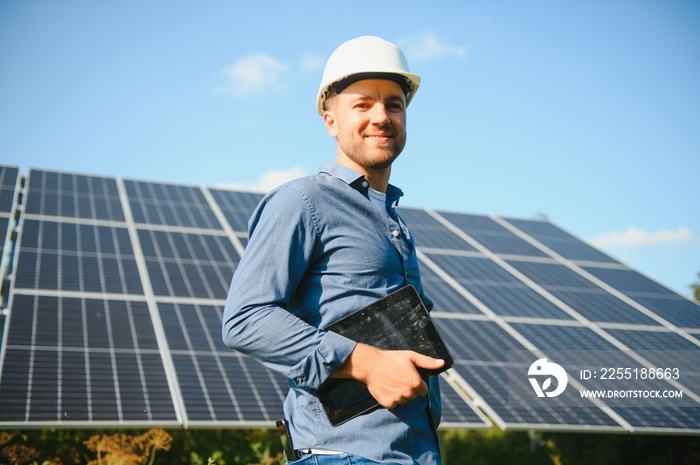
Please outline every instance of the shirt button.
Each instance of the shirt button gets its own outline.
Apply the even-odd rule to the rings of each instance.
[[[398,237],[400,233],[399,232],[398,230],[394,230],[392,233],[392,234],[394,237]]]
[[[363,181],[362,183],[362,187],[367,188],[369,185],[367,181]]]

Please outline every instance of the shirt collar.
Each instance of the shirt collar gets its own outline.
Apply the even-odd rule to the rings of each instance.
[[[369,184],[362,174],[348,167],[339,164],[335,162],[325,162],[321,164],[319,172],[325,173],[341,180],[368,198]],[[403,195],[403,191],[394,185],[388,184],[386,193],[387,197],[387,202],[394,207],[398,205],[399,200]]]

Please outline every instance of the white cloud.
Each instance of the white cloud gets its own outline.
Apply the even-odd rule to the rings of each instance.
[[[323,68],[324,64],[324,58],[319,56],[308,53],[304,53],[300,65],[300,69],[302,72],[309,73],[317,71]]]
[[[431,33],[427,33],[401,39],[397,41],[397,45],[404,51],[409,61],[423,61],[440,58],[451,57],[462,58],[466,56],[467,52],[467,48],[463,46],[453,46],[445,43]]]
[[[217,90],[237,96],[265,95],[272,91],[284,88],[280,83],[282,77],[288,70],[287,65],[268,55],[263,53],[259,53],[240,58],[221,72],[221,73],[226,82]]]
[[[260,177],[258,181],[251,183],[235,183],[216,186],[218,187],[227,189],[248,191],[266,193],[283,184],[294,179],[308,175],[301,167],[296,166],[285,170],[272,170],[265,173]]]
[[[591,240],[592,244],[600,248],[633,248],[653,246],[689,246],[700,242],[700,236],[696,236],[688,227],[679,227],[676,231],[663,228],[653,232],[648,231],[635,227],[631,227],[622,232],[614,231],[600,234]]]

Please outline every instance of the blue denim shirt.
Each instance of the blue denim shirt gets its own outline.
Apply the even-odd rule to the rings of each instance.
[[[284,404],[285,417],[289,420],[292,438],[297,449],[318,448],[353,453],[373,460],[410,464],[440,464],[437,428],[441,412],[438,376],[429,381],[429,394],[392,409],[378,409],[335,427],[329,425],[315,392],[349,356],[356,343],[322,328],[408,284],[416,288],[430,310],[432,303],[423,293],[413,239],[393,208],[404,193],[390,184],[387,190],[388,215],[368,200],[368,182],[360,173],[335,163],[325,163],[318,174],[289,182],[266,195],[249,220],[249,241],[244,255],[233,277],[223,316],[223,340],[230,347],[253,357],[289,378],[290,390]]]

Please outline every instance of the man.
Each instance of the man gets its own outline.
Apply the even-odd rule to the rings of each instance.
[[[420,77],[409,72],[405,57],[395,45],[377,37],[365,36],[346,42],[333,53],[326,64],[317,100],[317,110],[337,146],[336,162],[323,164],[318,174],[292,181],[269,193],[261,202],[249,221],[249,241],[246,252],[234,274],[223,317],[223,339],[228,346],[249,355],[290,378],[290,390],[283,407],[295,448],[304,456],[313,454],[318,464],[355,463],[440,464],[437,430],[441,411],[437,376],[425,383],[416,368],[439,369],[445,362],[410,351],[385,351],[354,342],[323,328],[409,284],[416,288],[429,309],[433,306],[423,293],[413,239],[394,209],[403,193],[389,183],[392,164],[402,151],[406,140],[406,109],[420,84]],[[335,427],[330,425],[317,396],[317,391],[329,378],[347,378],[362,381],[382,407]]]

